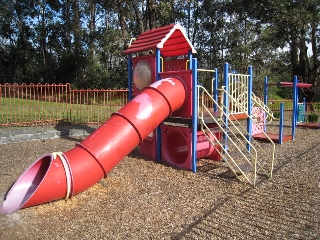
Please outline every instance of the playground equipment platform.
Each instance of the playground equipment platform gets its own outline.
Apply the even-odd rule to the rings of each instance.
[[[279,134],[275,133],[266,133],[266,135],[275,143],[280,143]],[[267,137],[266,138],[265,134],[259,133],[257,134],[256,134],[252,136],[255,140],[262,141],[267,141]],[[292,140],[292,135],[283,135],[282,138],[282,142],[286,142]]]
[[[307,128],[316,129],[320,129],[320,123],[314,123],[304,122],[302,123],[298,123],[297,125],[298,127]]]
[[[174,117],[167,117],[164,122],[176,123],[181,124],[185,124],[189,126],[190,128],[192,125],[192,119],[188,118]],[[203,117],[204,122],[207,124],[213,124],[217,122],[215,121],[217,120],[221,117],[221,113],[218,111],[219,112],[214,112],[210,113],[212,114],[216,120],[214,120],[212,118],[209,114],[205,114]],[[238,113],[236,114],[231,114],[229,117],[231,121],[238,120],[246,119],[247,117],[247,115],[243,113]]]
[[[173,24],[159,28],[147,31],[141,34],[129,47],[125,52],[128,56],[128,76],[129,102],[116,112],[112,114],[110,118],[80,143],[68,151],[49,153],[37,159],[20,177],[8,191],[0,209],[1,213],[12,213],[20,209],[61,199],[68,199],[94,185],[103,178],[126,156],[139,145],[141,154],[155,160],[161,160],[183,169],[188,169],[196,172],[197,160],[203,158],[219,161],[223,161],[230,170],[241,181],[246,181],[255,186],[260,174],[271,178],[273,169],[275,146],[273,141],[269,138],[270,145],[263,145],[251,138],[253,124],[268,138],[258,122],[258,117],[254,118],[252,108],[252,98],[264,112],[269,112],[267,107],[252,94],[252,67],[249,65],[247,74],[230,73],[228,63],[224,63],[224,82],[222,87],[218,88],[218,72],[214,70],[213,83],[214,87],[211,93],[198,82],[197,59],[192,56],[196,52],[180,24]],[[219,102],[218,92],[223,96],[223,101]],[[187,127],[180,124],[187,124]]]

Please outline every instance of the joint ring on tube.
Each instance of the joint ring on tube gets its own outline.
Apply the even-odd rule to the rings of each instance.
[[[172,108],[170,103],[166,97],[162,92],[157,89],[153,87],[147,86],[149,87],[145,87],[145,89],[151,89],[155,91],[161,95],[167,103],[167,104],[169,108],[169,115],[173,114],[172,113]]]
[[[61,152],[54,152],[53,154],[52,152],[53,158],[55,160],[58,155],[63,165],[65,172],[66,176],[67,188],[65,199],[66,201],[69,197],[71,192],[71,189],[72,179],[70,170],[68,160],[65,155]]]
[[[76,147],[77,146],[83,149],[93,157],[99,165],[103,171],[104,173],[104,177],[107,177],[107,173],[104,167],[94,154],[88,150],[85,146],[80,143],[76,143]]]
[[[140,143],[143,141],[142,137],[139,131],[136,127],[126,116],[121,113],[117,112],[114,113],[113,112],[111,116],[115,116],[113,115],[119,116],[123,118],[129,123],[130,123],[130,125],[134,128],[138,135]]]

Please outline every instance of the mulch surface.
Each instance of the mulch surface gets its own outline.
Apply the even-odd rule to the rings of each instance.
[[[306,128],[298,128],[296,138],[281,145],[276,145],[275,164],[273,178],[260,180],[255,188],[245,182],[240,182],[231,175],[221,173],[229,171],[221,162],[205,161],[206,166],[195,173],[152,161],[139,156],[136,148],[113,169],[106,178],[101,180],[92,187],[68,200],[61,200],[19,210],[13,214],[0,214],[0,239],[320,239],[320,131]],[[26,142],[0,145],[0,197],[3,198],[10,187],[30,164],[45,153],[68,150],[84,138],[70,138],[65,139],[37,140]]]

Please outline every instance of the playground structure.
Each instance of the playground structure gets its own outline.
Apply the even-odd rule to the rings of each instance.
[[[108,174],[122,159],[138,146],[142,155],[158,161],[162,160],[180,168],[197,171],[197,159],[204,158],[224,162],[240,181],[247,181],[255,187],[259,175],[272,176],[275,146],[273,142],[264,131],[254,114],[258,109],[270,113],[268,107],[252,93],[252,66],[246,74],[230,73],[228,64],[224,64],[223,81],[222,87],[218,89],[218,69],[212,70],[197,69],[197,59],[193,57],[196,52],[180,24],[172,24],[167,26],[147,31],[141,34],[129,47],[125,52],[128,56],[129,103],[115,113],[93,133],[69,151],[46,154],[34,162],[20,177],[12,186],[8,192],[0,209],[2,213],[11,213],[23,208],[60,199],[69,198],[93,185]],[[198,74],[202,71],[207,71],[213,74],[212,88],[210,92],[198,83]],[[252,131],[253,125],[264,134],[269,143],[262,143],[252,138]]]
[[[294,77],[294,83],[287,82],[283,82],[276,84],[268,84],[268,77],[265,77],[264,82],[264,99],[263,103],[266,107],[268,104],[268,87],[275,85],[278,87],[290,87],[294,89],[293,94],[293,103],[291,133],[290,135],[283,133],[284,117],[284,104],[282,101],[280,104],[279,125],[279,129],[278,133],[271,133],[267,131],[267,127],[269,123],[270,123],[275,119],[271,111],[264,111],[260,108],[255,108],[255,118],[257,119],[258,125],[260,125],[263,130],[261,130],[254,125],[253,135],[252,137],[260,141],[264,141],[268,139],[265,136],[262,132],[265,132],[268,136],[273,142],[281,144],[284,142],[294,139],[295,135],[297,111],[298,100],[297,95],[297,77]],[[300,85],[299,85],[299,87],[305,87]]]
[[[306,109],[306,103],[305,98],[302,103],[299,103],[299,99],[298,95],[300,88],[304,89],[308,89],[312,87],[312,84],[304,83],[299,83],[297,76],[294,75],[293,82],[280,82],[276,84],[269,84],[267,76],[265,77],[264,84],[264,104],[267,105],[268,101],[268,89],[270,86],[274,86],[282,88],[291,88],[293,89],[292,93],[293,97],[292,106],[292,115],[291,120],[292,118],[291,129],[291,135],[283,135],[283,119],[284,105],[283,101],[280,105],[280,116],[279,133],[278,135],[274,134],[273,139],[281,144],[284,141],[294,139],[296,130],[296,127],[304,127],[311,128],[320,129],[320,123],[309,123],[305,122],[306,116],[305,117]]]

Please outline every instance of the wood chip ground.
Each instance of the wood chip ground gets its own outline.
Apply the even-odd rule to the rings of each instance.
[[[202,161],[202,166],[197,173],[178,169],[140,157],[136,148],[112,170],[110,174],[92,187],[68,200],[61,200],[20,210],[12,214],[0,214],[0,239],[197,239],[320,239],[320,130],[298,128],[295,140],[276,146],[275,167],[272,179],[264,179],[254,188],[248,184],[239,182],[230,174],[221,162]],[[48,152],[65,151],[71,148],[81,139],[68,137],[68,139],[38,140],[27,142],[0,145],[0,203],[8,189],[20,175],[34,160]]]

